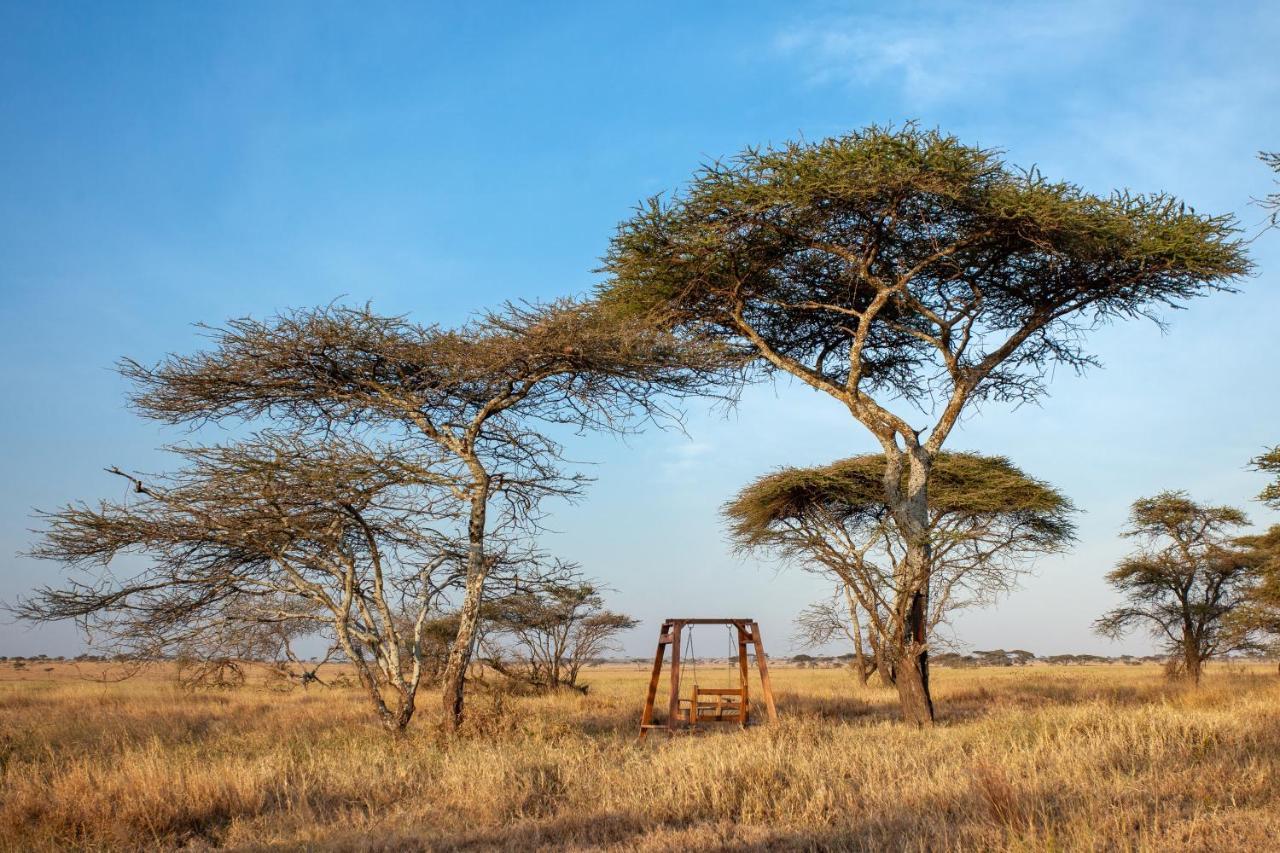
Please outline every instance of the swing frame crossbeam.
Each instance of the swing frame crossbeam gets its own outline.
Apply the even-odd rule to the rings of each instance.
[[[748,726],[750,714],[748,647],[753,646],[761,683],[762,693],[769,721],[777,722],[777,714],[759,624],[750,618],[677,618],[664,620],[659,631],[659,638],[638,735],[642,738],[652,729],[664,729],[669,733],[696,728],[700,722],[737,722],[740,727]],[[703,688],[695,683],[691,700],[682,700],[680,695],[681,677],[681,639],[684,632],[700,625],[728,625],[732,634],[736,632],[738,684],[736,688]],[[669,646],[672,651],[667,715],[663,722],[653,722],[659,682],[665,663],[666,651]]]

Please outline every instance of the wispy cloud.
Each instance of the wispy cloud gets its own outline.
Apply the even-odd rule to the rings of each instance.
[[[800,60],[811,82],[816,84],[845,83],[859,86],[886,83],[901,87],[901,93],[912,102],[925,103],[964,93],[977,96],[984,87],[1052,66],[1084,62],[1127,25],[1134,13],[1132,3],[1087,0],[1074,3],[996,3],[964,2],[930,7],[928,15],[916,4],[906,4],[893,12],[835,16],[790,26],[777,36],[774,47],[780,54]]]
[[[663,477],[669,480],[684,480],[689,478],[703,466],[714,449],[712,444],[690,440],[686,440],[671,444],[664,449],[660,469]]]

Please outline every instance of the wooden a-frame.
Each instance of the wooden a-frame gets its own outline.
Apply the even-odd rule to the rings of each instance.
[[[644,737],[650,729],[664,729],[671,733],[686,727],[696,728],[699,722],[718,721],[735,721],[744,728],[749,722],[748,645],[754,645],[756,662],[759,670],[763,696],[770,722],[777,722],[777,714],[759,624],[750,619],[720,619],[685,618],[663,620],[640,726],[640,738]],[[739,684],[737,688],[702,688],[695,684],[692,700],[680,700],[681,660],[681,637],[683,629],[696,625],[727,625],[736,629]],[[667,715],[664,722],[654,723],[655,700],[668,646],[672,649],[671,669]],[[703,697],[713,697],[713,701],[703,701]]]

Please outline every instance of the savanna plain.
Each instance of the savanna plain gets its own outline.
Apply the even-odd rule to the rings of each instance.
[[[636,729],[648,674],[642,667],[615,665],[591,669],[589,694],[518,695],[491,681],[473,692],[467,722],[460,734],[444,735],[430,694],[406,735],[390,737],[370,719],[366,700],[355,687],[335,686],[280,691],[261,681],[221,692],[180,690],[161,668],[120,682],[102,681],[100,665],[53,663],[21,670],[0,666],[0,849],[481,850],[571,849],[854,850],[1268,850],[1280,846],[1280,681],[1273,666],[1215,664],[1198,690],[1167,681],[1158,665],[1041,666],[934,670],[939,725],[921,732],[898,722],[896,695],[886,688],[857,686],[847,670],[774,667],[780,723],[636,740]]]

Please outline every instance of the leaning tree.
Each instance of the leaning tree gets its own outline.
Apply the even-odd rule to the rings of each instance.
[[[942,451],[934,459],[926,529],[930,538],[931,571],[928,588],[919,595],[901,566],[909,559],[909,540],[884,496],[883,477],[889,462],[883,454],[866,454],[815,468],[785,468],[752,482],[724,507],[733,542],[741,551],[767,553],[804,569],[836,578],[852,594],[868,622],[882,677],[890,669],[895,683],[902,677],[891,649],[909,631],[931,630],[958,609],[990,601],[1012,588],[1033,557],[1061,550],[1074,539],[1071,502],[1052,486],[1028,476],[1005,458]]]
[[[264,320],[245,318],[208,330],[213,348],[191,356],[172,355],[153,367],[126,360],[122,372],[139,387],[133,401],[143,415],[174,425],[234,419],[285,424],[290,429],[322,433],[390,435],[404,444],[407,462],[417,458],[459,504],[466,550],[462,600],[457,612],[457,630],[443,674],[442,700],[447,724],[455,727],[462,719],[466,673],[474,651],[486,584],[500,555],[489,552],[485,544],[497,532],[508,538],[536,526],[541,501],[549,497],[571,498],[579,494],[585,478],[562,470],[562,448],[548,428],[626,430],[645,420],[677,415],[666,402],[710,387],[737,363],[717,343],[663,331],[643,318],[600,310],[594,304],[566,299],[543,305],[508,305],[455,329],[414,323],[402,317],[379,315],[366,308],[336,306],[294,311]]]
[[[610,304],[744,348],[765,374],[787,374],[838,401],[875,437],[887,459],[881,490],[908,549],[895,586],[906,597],[927,593],[930,576],[929,489],[934,462],[965,407],[980,401],[1019,403],[1039,398],[1055,365],[1080,369],[1094,362],[1084,347],[1083,334],[1111,320],[1148,317],[1200,295],[1225,289],[1251,269],[1232,217],[1202,215],[1166,194],[1101,196],[1006,165],[997,151],[965,145],[953,137],[909,125],[900,129],[872,128],[824,141],[753,150],[700,169],[686,189],[668,201],[652,199],[621,225],[606,256],[601,297]],[[927,642],[908,627],[894,647],[903,715],[920,725],[932,722],[925,676]]]
[[[46,529],[31,554],[62,563],[74,571],[64,586],[46,586],[15,607],[19,616],[40,621],[75,619],[99,642],[139,660],[171,657],[192,661],[197,674],[221,676],[236,671],[245,659],[274,654],[296,637],[318,637],[338,648],[353,668],[384,728],[398,733],[410,722],[424,671],[424,628],[450,589],[461,583],[464,551],[444,533],[454,509],[419,456],[407,462],[401,446],[370,445],[338,438],[263,433],[230,445],[170,448],[184,463],[172,473],[144,477],[109,469],[132,483],[125,500],[70,504],[43,516]]]
[[[1136,539],[1140,547],[1107,575],[1108,582],[1126,597],[1126,602],[1095,621],[1096,632],[1115,639],[1141,626],[1165,646],[1175,666],[1171,671],[1183,674],[1198,686],[1204,662],[1218,656],[1256,648],[1253,631],[1233,619],[1247,602],[1247,594],[1254,576],[1249,555],[1240,550],[1233,533],[1249,522],[1243,512],[1234,507],[1200,504],[1183,492],[1169,491],[1133,502],[1126,537]]]

